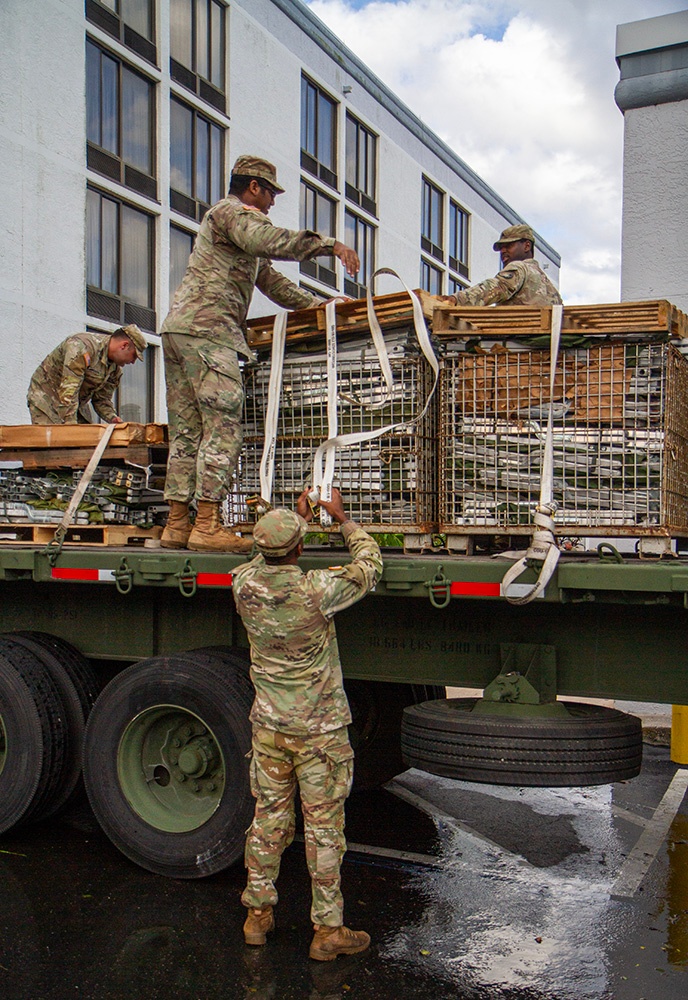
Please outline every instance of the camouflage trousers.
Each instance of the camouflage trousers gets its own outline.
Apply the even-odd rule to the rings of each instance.
[[[169,450],[164,499],[188,502],[193,499],[222,500],[227,495],[231,475],[237,464],[242,442],[241,422],[243,401],[243,386],[236,351],[198,337],[171,333],[162,335],[167,395]]]
[[[242,903],[249,908],[276,904],[278,899],[275,883],[279,873],[281,854],[293,841],[295,829],[295,791],[298,784],[304,821],[306,859],[311,878],[312,896],[311,918],[314,923],[339,927],[343,922],[343,900],[340,887],[340,867],[346,848],[344,833],[344,803],[350,792],[353,775],[353,751],[349,743],[348,730],[344,727],[331,732],[301,738],[254,727],[252,745],[251,786],[256,802],[254,820],[247,834],[245,861],[248,872],[247,886],[242,895]]]

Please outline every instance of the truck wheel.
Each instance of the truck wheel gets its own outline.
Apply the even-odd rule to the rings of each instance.
[[[253,812],[247,755],[251,745],[251,728],[248,716],[253,697],[246,661],[238,653],[218,648],[150,658],[125,669],[106,686],[96,702],[87,726],[84,755],[84,781],[93,812],[107,836],[126,856],[144,868],[162,875],[189,879],[207,876],[226,868],[241,856]]]
[[[491,716],[471,714],[478,699],[451,699],[442,701],[430,701],[405,709],[402,727],[402,750],[406,764],[438,775],[470,781],[521,786],[570,786],[602,784],[634,777],[639,773],[642,760],[642,730],[639,718],[606,707],[574,702],[565,703],[570,716],[552,718]]]
[[[34,653],[6,636],[0,636],[0,834],[21,822],[25,823],[38,818],[50,808],[61,786],[67,752],[63,722],[64,708],[58,689],[41,661]]]
[[[413,685],[356,680],[345,680],[345,688],[352,715],[352,722],[349,728],[350,740],[355,753],[354,772],[354,790],[377,788],[406,768],[402,757],[400,736],[403,708],[431,698],[442,698],[446,689],[437,686]]]
[[[63,640],[46,633],[28,631],[5,634],[7,638],[30,651],[40,662],[51,678],[58,690],[63,706],[62,718],[65,742],[65,754],[64,767],[60,786],[51,800],[33,817],[34,821],[48,819],[67,806],[81,792],[82,748],[86,721],[96,699],[98,688],[96,676],[88,662],[75,647]]]

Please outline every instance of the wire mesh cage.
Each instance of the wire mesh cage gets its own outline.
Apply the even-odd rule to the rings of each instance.
[[[339,434],[371,431],[391,425],[400,425],[379,438],[336,450],[334,483],[342,492],[348,515],[373,532],[433,532],[437,521],[436,407],[431,406],[421,421],[413,422],[423,409],[433,384],[433,373],[424,358],[403,348],[391,348],[389,358],[395,382],[390,393],[382,380],[378,358],[372,350],[340,352],[337,365],[337,409]],[[293,509],[302,490],[313,483],[313,459],[318,446],[328,438],[326,357],[322,355],[286,355],[282,380],[271,505]],[[259,362],[245,368],[244,442],[229,507],[230,519],[237,525],[253,523],[255,515],[247,499],[260,493],[260,466],[264,444],[264,420],[267,409],[270,362]]]
[[[470,534],[529,533],[539,495],[549,404],[553,411],[553,495],[560,506],[555,519],[559,531],[580,535],[688,534],[688,361],[671,343],[623,343],[580,349],[564,349],[559,357],[551,393],[549,351],[507,350],[486,354],[454,353],[444,359],[440,387],[440,458],[441,470],[440,531]]]

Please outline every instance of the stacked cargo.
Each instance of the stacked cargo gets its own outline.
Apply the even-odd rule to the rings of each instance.
[[[569,307],[564,310],[563,341],[550,391],[550,351],[531,346],[545,342],[550,309],[532,310],[529,325],[522,309],[510,328],[508,314],[517,307],[485,311],[453,310],[455,323],[452,331],[445,311],[439,322],[445,347],[440,396],[440,462],[441,468],[440,531],[448,535],[529,534],[540,492],[543,454],[550,403],[553,415],[553,497],[560,506],[555,519],[558,533],[580,536],[688,535],[688,361],[668,339],[686,335],[685,316],[667,303],[630,303],[619,306]]]

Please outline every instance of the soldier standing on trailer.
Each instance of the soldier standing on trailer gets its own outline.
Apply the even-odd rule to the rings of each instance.
[[[490,305],[528,305],[549,306],[562,303],[561,295],[534,258],[535,240],[533,230],[527,225],[515,225],[504,230],[492,248],[500,253],[502,269],[497,275],[469,288],[461,290],[454,295],[440,297],[445,300],[461,306]]]
[[[256,803],[254,820],[247,836],[245,859],[249,877],[241,900],[249,911],[244,926],[245,942],[261,946],[274,926],[273,908],[278,899],[275,885],[283,851],[292,842],[295,830],[294,799],[298,783],[303,814],[307,864],[311,875],[313,936],[309,957],[323,962],[367,949],[370,935],[344,927],[340,868],[346,845],[344,834],[344,803],[350,791],[353,774],[353,753],[348,736],[351,714],[344,689],[333,615],[363,598],[378,582],[383,566],[378,543],[346,515],[339,491],[333,488],[331,501],[319,503],[338,522],[353,559],[346,567],[304,572],[297,566],[311,512],[305,491],[298,500],[296,513],[283,509],[269,511],[256,524],[253,535],[260,554],[234,572],[233,595],[251,645],[251,675],[256,694],[250,715],[253,727],[251,784]]]
[[[243,388],[238,356],[253,357],[245,339],[245,321],[255,285],[274,302],[286,308],[306,308],[318,304],[318,298],[300,288],[272,267],[271,259],[300,261],[321,255],[338,256],[349,275],[355,275],[361,266],[356,252],[335,239],[322,237],[308,230],[294,231],[273,226],[266,216],[280,192],[275,165],[255,156],[240,156],[234,165],[228,196],[209,209],[203,218],[189,263],[162,329],[170,442],[165,494],[171,510],[161,541],[162,547],[212,551],[250,551],[253,543],[222,526],[219,511],[240,453]],[[192,531],[189,520],[189,503],[196,501],[197,515]]]

